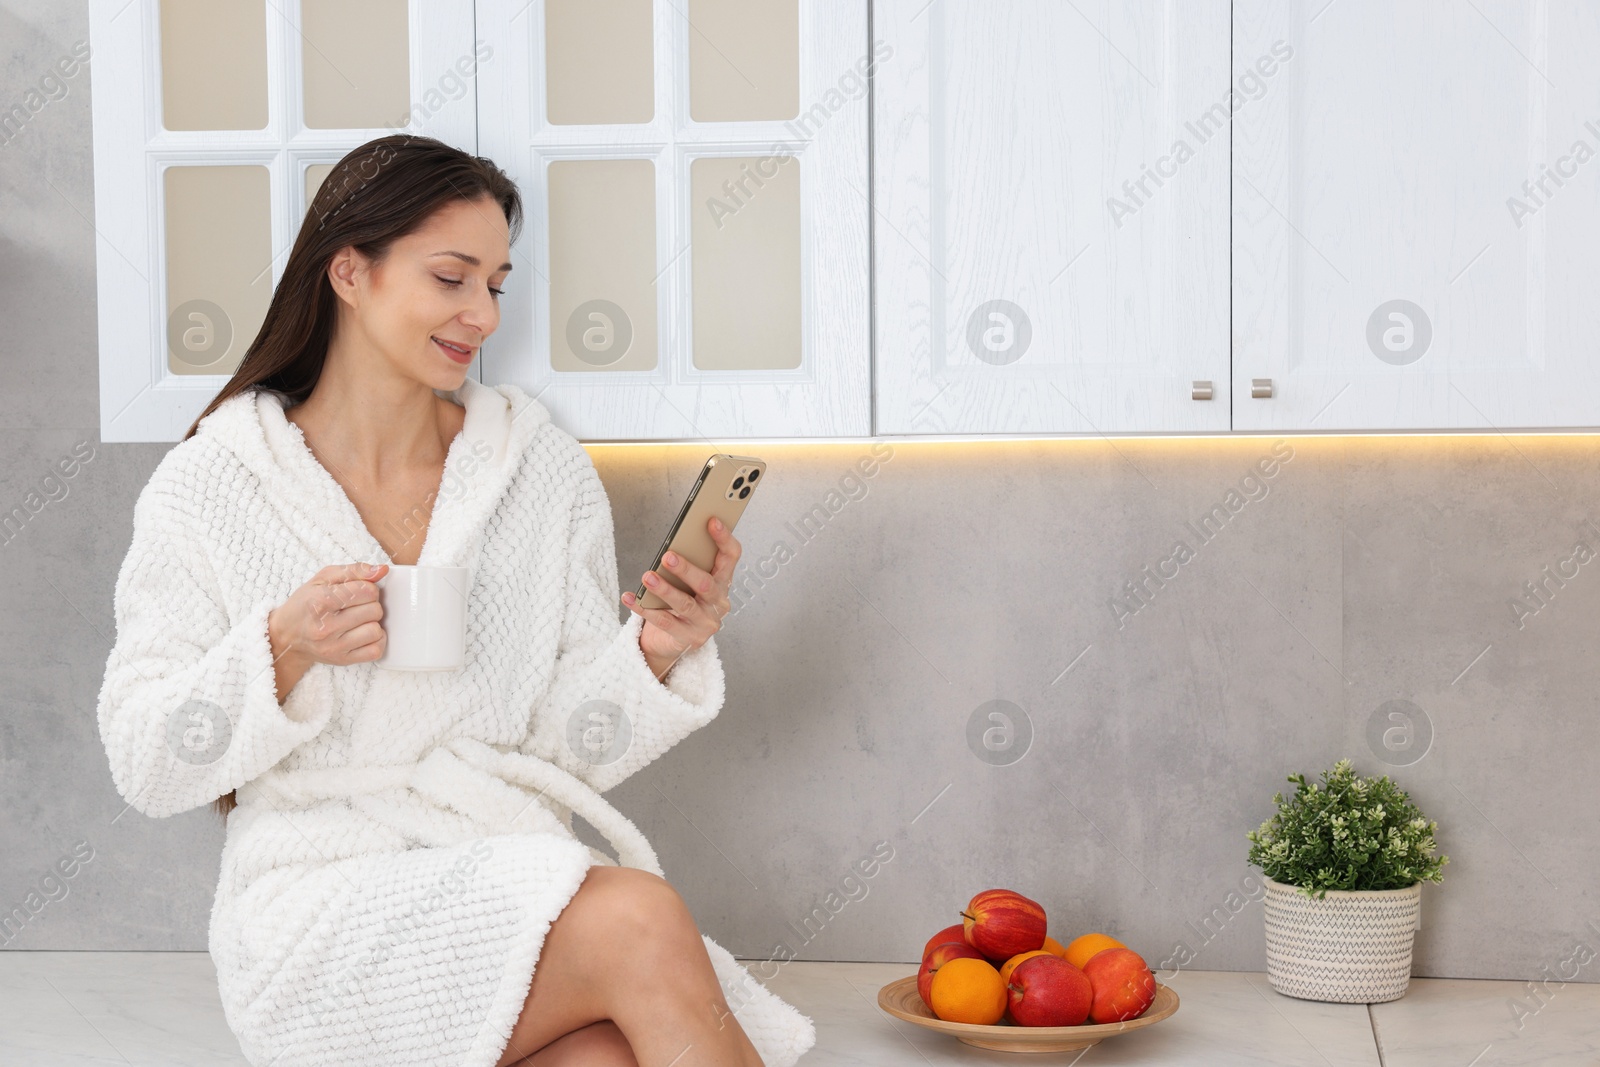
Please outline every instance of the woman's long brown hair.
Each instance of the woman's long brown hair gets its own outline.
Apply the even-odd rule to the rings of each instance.
[[[184,441],[195,434],[201,421],[231,397],[257,386],[282,394],[286,408],[306,400],[318,382],[336,321],[337,299],[327,276],[333,255],[352,246],[375,264],[382,263],[394,241],[422,227],[435,210],[454,200],[474,201],[486,197],[498,203],[508,220],[511,243],[517,240],[524,216],[516,184],[490,160],[473,155],[429,137],[399,134],[374,139],[346,154],[325,178],[303,221],[259,331],[233,375],[186,432]],[[236,790],[218,798],[213,804],[224,819],[237,804]]]

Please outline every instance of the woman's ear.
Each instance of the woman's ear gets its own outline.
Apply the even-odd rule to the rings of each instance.
[[[346,246],[334,254],[329,263],[327,273],[331,287],[340,300],[353,307],[358,306],[358,283],[357,278],[360,270],[359,253],[351,246]]]

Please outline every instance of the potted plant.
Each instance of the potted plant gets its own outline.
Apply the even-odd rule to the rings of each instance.
[[[1349,1003],[1374,1003],[1398,999],[1409,983],[1414,933],[1419,924],[1421,882],[1440,882],[1448,856],[1434,856],[1436,823],[1427,820],[1389,776],[1367,779],[1356,774],[1350,760],[1342,759],[1310,785],[1302,773],[1287,776],[1297,789],[1291,799],[1275,794],[1276,814],[1247,836],[1251,844],[1248,860],[1265,874],[1265,924],[1269,982],[1279,993],[1304,999]]]

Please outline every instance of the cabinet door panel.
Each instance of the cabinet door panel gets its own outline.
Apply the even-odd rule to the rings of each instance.
[[[428,136],[476,152],[474,76],[484,42],[474,40],[473,0],[367,0],[329,5],[315,1],[220,4],[189,0],[89,0],[90,24],[101,441],[115,442],[177,441],[237,368],[258,330],[314,193],[334,163],[363,142],[401,132]],[[368,28],[366,41],[349,38],[352,24]]]
[[[875,92],[876,429],[888,433],[984,433],[1228,430],[1228,138],[1213,109],[1229,95],[1229,4],[1220,0],[1078,3],[1026,0],[995,4],[972,0],[877,0],[873,28],[894,51],[879,68]],[[1217,400],[1193,400],[1195,380],[1212,381]]]
[[[1600,362],[1597,358],[1600,200],[1594,194],[1600,145],[1599,7],[1571,0],[1382,3],[1377,0],[1239,0],[1235,17],[1235,56],[1258,55],[1285,41],[1294,52],[1264,93],[1234,118],[1234,406],[1236,429],[1343,430],[1576,427],[1600,424]],[[1271,378],[1271,398],[1251,398],[1251,381]]]
[[[497,45],[480,79],[480,147],[520,183],[528,225],[516,244],[500,328],[483,350],[485,382],[514,381],[536,395],[565,429],[586,441],[862,435],[870,432],[869,238],[866,73],[872,61],[865,0],[657,0],[624,5],[631,21],[649,17],[649,57],[642,55],[643,29],[598,16],[576,0],[477,0],[478,30]],[[545,57],[577,38],[612,66],[648,64],[653,105],[597,109],[566,59]],[[595,188],[576,198],[560,169],[623,169],[652,176],[653,211],[639,205],[631,183],[627,202]],[[614,54],[605,34],[625,39],[627,58]],[[575,215],[568,206],[581,200],[591,209]]]

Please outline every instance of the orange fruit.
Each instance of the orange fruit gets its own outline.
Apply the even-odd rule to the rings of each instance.
[[[1006,985],[996,968],[985,960],[972,958],[959,958],[948,961],[934,974],[929,997],[932,1012],[941,1020],[988,1025],[997,1024],[1005,1013],[1008,1002]]]
[[[1011,973],[1018,964],[1028,958],[1041,955],[1054,955],[1044,949],[1040,949],[1017,954],[1006,960],[1000,968],[999,973],[1003,983],[1009,983]]]
[[[1067,961],[1080,969],[1095,955],[1101,951],[1111,948],[1125,948],[1126,946],[1105,934],[1097,933],[1089,933],[1076,938],[1066,948],[1064,957]]]
[[[1060,957],[1065,958],[1066,948],[1054,939],[1047,936],[1041,950]]]

